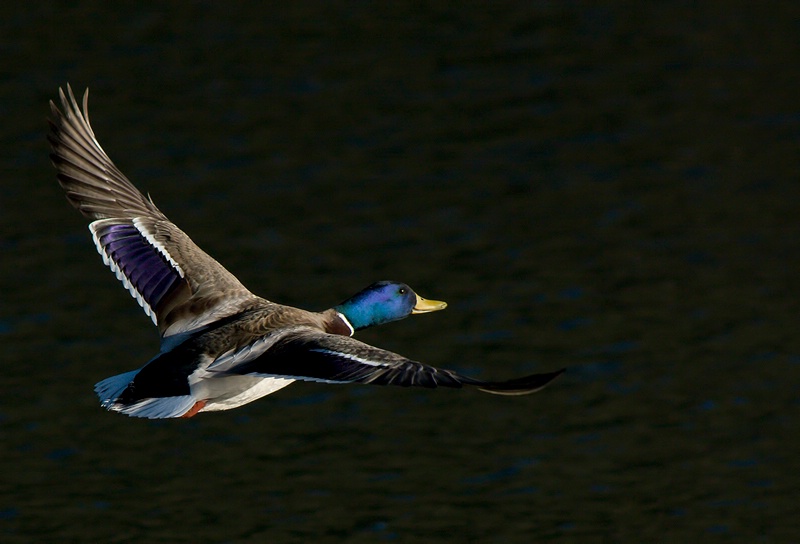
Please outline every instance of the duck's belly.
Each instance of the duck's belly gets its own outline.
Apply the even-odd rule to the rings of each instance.
[[[245,376],[227,376],[223,378],[215,378],[192,385],[192,395],[199,399],[208,399],[206,405],[199,411],[217,411],[233,409],[261,398],[289,385],[296,380],[285,378],[276,378]]]

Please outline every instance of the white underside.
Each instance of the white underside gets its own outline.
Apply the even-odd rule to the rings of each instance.
[[[211,399],[199,412],[229,410],[246,404],[273,393],[291,384],[295,380],[284,378],[265,378],[253,376],[226,376],[228,377],[206,379],[192,386],[192,395],[201,399],[205,398]],[[232,396],[233,391],[240,391]]]
[[[198,401],[207,400],[207,404],[197,412],[230,410],[236,408],[270,394],[289,385],[295,380],[291,378],[248,376],[207,377],[191,385],[190,395],[145,399],[131,406],[116,404],[116,400],[140,370],[136,370],[105,379],[95,386],[95,390],[105,408],[132,416],[155,419],[180,417],[192,409]]]
[[[190,391],[188,395],[156,398],[148,398],[129,406],[116,403],[118,398],[140,370],[132,371],[105,379],[96,385],[95,390],[100,398],[102,405],[108,409],[121,412],[134,417],[163,418],[180,417],[193,409],[197,402],[206,401],[206,403],[198,412],[229,410],[243,405],[275,392],[291,384],[296,378],[291,376],[239,375],[226,374],[227,370],[262,355],[285,332],[265,337],[236,351],[232,350],[213,359],[206,355],[201,355],[197,361],[198,367],[187,378]],[[161,348],[166,352],[177,345],[166,339]],[[176,337],[179,342],[185,339],[184,334]]]

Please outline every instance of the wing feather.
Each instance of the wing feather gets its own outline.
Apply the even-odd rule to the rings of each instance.
[[[531,393],[537,391],[561,374],[563,370],[551,373],[538,374],[501,382],[484,381],[468,377],[451,370],[441,369],[412,360],[395,353],[368,345],[353,338],[340,335],[332,335],[309,329],[299,329],[276,340],[271,340],[268,346],[254,350],[245,356],[235,357],[226,366],[225,373],[269,377],[280,377],[328,383],[358,383],[378,385],[412,386],[431,388],[439,387],[460,388],[464,385],[475,386],[487,392],[511,395]]]
[[[194,330],[218,319],[235,314],[258,299],[219,263],[203,251],[127,179],[114,164],[99,144],[89,123],[88,108],[88,89],[84,95],[82,111],[71,89],[68,85],[66,93],[59,89],[61,110],[51,101],[51,131],[48,137],[52,147],[51,159],[58,172],[57,177],[70,203],[92,222],[90,228],[98,251],[108,265],[158,327],[163,337]]]

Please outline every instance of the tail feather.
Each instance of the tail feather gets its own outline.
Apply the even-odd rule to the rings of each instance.
[[[140,369],[110,377],[98,382],[94,389],[100,400],[102,406],[108,410],[122,413],[132,417],[156,419],[181,417],[192,409],[197,401],[193,396],[189,395],[144,398],[131,403],[120,402],[120,398],[132,383]]]
[[[148,398],[130,405],[118,404],[114,404],[108,407],[110,410],[117,411],[132,417],[155,419],[174,418],[184,417],[197,404],[197,399],[190,395],[183,396],[152,398]]]
[[[139,369],[114,376],[105,379],[99,382],[95,385],[94,389],[100,400],[102,406],[108,409],[115,403],[118,398],[130,384],[138,373]]]

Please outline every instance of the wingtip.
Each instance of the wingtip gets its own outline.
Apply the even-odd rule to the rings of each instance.
[[[53,100],[49,100],[52,113],[58,117],[57,113],[62,113],[65,118],[69,119],[76,114],[83,117],[88,122],[88,105],[89,87],[85,89],[81,102],[83,106],[82,110],[72,88],[69,82],[63,87],[58,87],[59,100],[64,111],[60,112],[59,108]]]
[[[536,374],[500,382],[485,382],[478,387],[482,391],[493,394],[512,396],[531,394],[542,389],[566,371],[566,367],[553,372]]]

